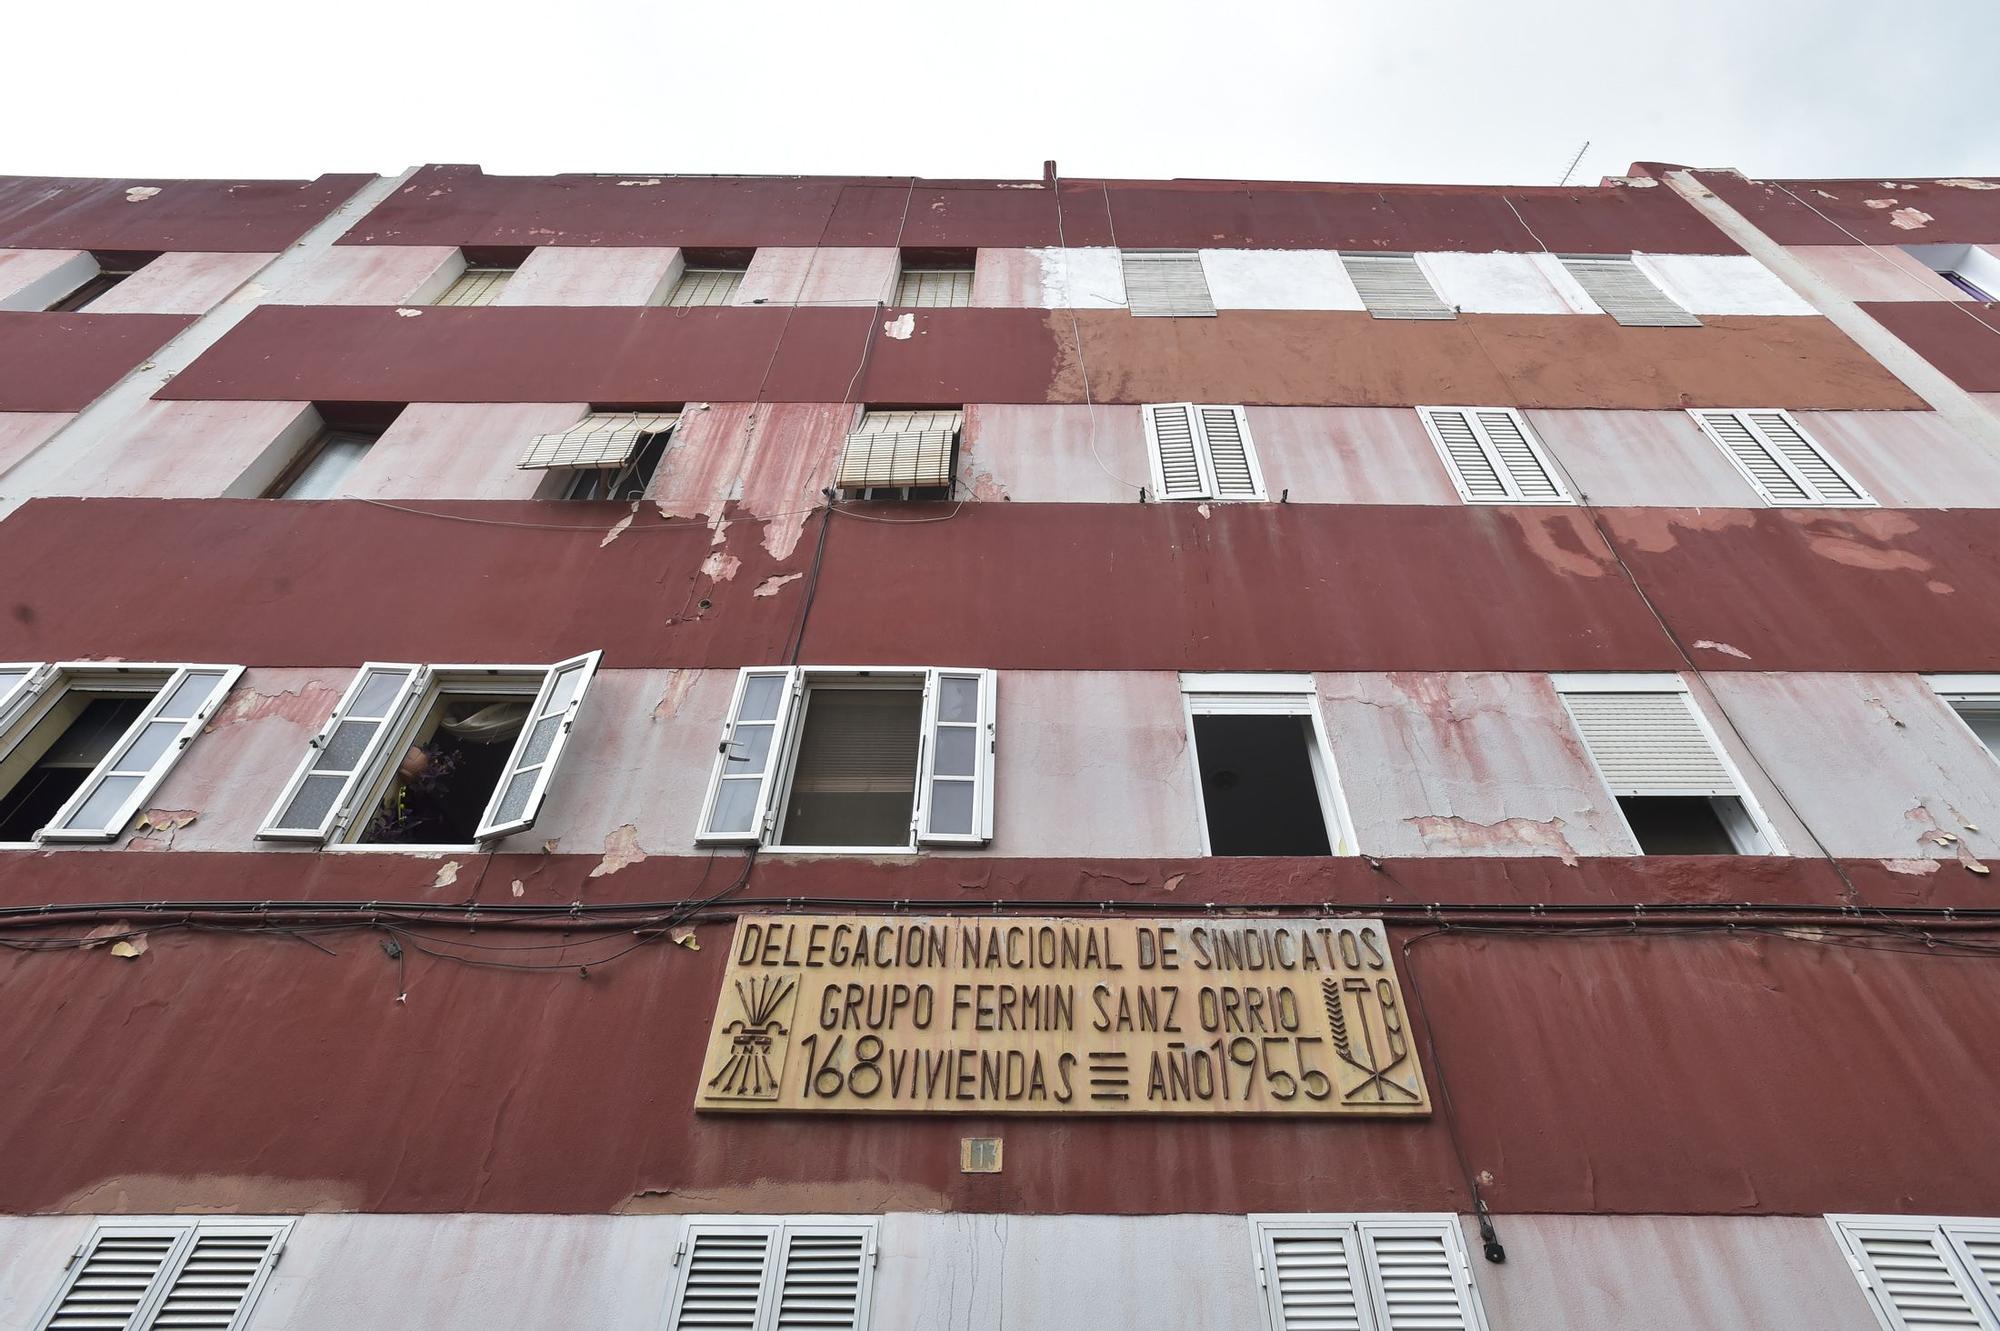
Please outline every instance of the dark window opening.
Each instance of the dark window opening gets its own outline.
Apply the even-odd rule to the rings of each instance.
[[[332,497],[341,483],[366,454],[380,436],[381,430],[324,427],[307,442],[265,493],[266,498],[316,499]]]
[[[1620,796],[1618,803],[1645,855],[1722,855],[1746,853],[1731,829],[1732,822],[1741,827],[1748,825],[1748,816],[1739,799],[1729,796]]]
[[[97,299],[158,257],[156,253],[119,251],[115,252],[94,252],[92,256],[99,268],[97,273],[48,307],[50,312],[81,312]]]
[[[643,498],[651,484],[666,450],[671,430],[642,435],[639,450],[625,466],[584,469],[573,473],[562,494],[562,499],[579,501],[612,500],[628,501]]]
[[[922,689],[813,687],[807,694],[803,727],[787,795],[780,841],[784,845],[892,847],[911,844],[922,708]]]
[[[1211,853],[1218,856],[1329,855],[1331,847],[1312,757],[1313,735],[1310,720],[1299,715],[1195,715],[1194,732]]]
[[[482,695],[450,693],[437,698],[401,757],[388,789],[359,840],[373,844],[464,844],[474,842],[482,815],[502,777],[533,701],[527,695]]]
[[[46,827],[143,711],[149,696],[70,694],[35,730],[54,735],[44,751],[0,799],[0,841],[27,842]]]

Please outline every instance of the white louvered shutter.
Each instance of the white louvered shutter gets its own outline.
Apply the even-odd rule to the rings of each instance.
[[[257,833],[261,839],[324,841],[355,797],[359,787],[385,743],[422,688],[424,668],[414,664],[367,662],[360,668],[326,724],[310,743],[306,756]]]
[[[0,663],[0,732],[13,723],[26,708],[28,704],[54,676],[45,663]]]
[[[1725,410],[1699,409],[1690,412],[1767,501],[1778,506],[1873,506],[1875,501],[1801,429],[1789,413],[1778,409]]]
[[[107,841],[115,839],[176,763],[243,670],[241,666],[201,665],[177,667],[132,725],[37,837],[45,841]]]
[[[1976,1289],[1986,1302],[1987,1311],[2000,1321],[2000,1220],[1981,1224],[1951,1223],[1944,1226],[1945,1233],[1974,1282]]]
[[[732,304],[745,276],[745,270],[689,267],[684,270],[666,301],[666,306],[679,308],[725,306]]]
[[[432,303],[438,306],[483,306],[492,304],[514,274],[513,269],[467,267],[445,292]]]
[[[1519,411],[1508,408],[1457,407],[1418,407],[1419,414],[1462,496],[1467,502],[1569,503],[1574,501]]]
[[[251,1306],[264,1281],[286,1228],[282,1225],[200,1224],[191,1242],[180,1255],[158,1307],[142,1322],[147,1331],[241,1331],[248,1321]]]
[[[1586,746],[1613,794],[1620,796],[1710,796],[1739,794],[1725,764],[1698,719],[1685,692],[1578,692],[1562,694]]]
[[[1844,1223],[1838,1227],[1862,1282],[1885,1325],[1897,1331],[1992,1331],[1999,1326],[1989,1298],[1981,1293],[1942,1229],[1934,1223]]]
[[[516,833],[532,827],[569,740],[570,733],[602,654],[591,652],[550,666],[478,827],[474,835],[480,842]]]
[[[979,844],[992,839],[992,787],[997,726],[995,712],[996,672],[980,669],[934,669],[928,672],[925,703],[924,779],[920,797],[918,840],[924,844]]]
[[[1128,306],[1134,316],[1213,316],[1216,312],[1197,250],[1122,250],[1121,259]]]
[[[1263,497],[1264,491],[1244,407],[1228,405],[1203,405],[1195,408],[1213,484],[1213,496],[1220,500],[1257,500]]]
[[[668,1331],[759,1331],[762,1314],[767,1305],[773,1257],[778,1241],[777,1226],[691,1226],[682,1262],[683,1268]]]
[[[1205,498],[1212,492],[1212,485],[1199,439],[1194,407],[1188,403],[1146,405],[1143,409],[1158,495],[1163,499]]]
[[[864,1227],[785,1226],[782,1258],[774,1299],[774,1314],[766,1324],[772,1331],[860,1331],[864,1327],[870,1285],[872,1232]]]
[[[153,1300],[162,1275],[184,1247],[192,1241],[191,1226],[121,1226],[102,1229],[93,1235],[84,1254],[73,1263],[67,1281],[39,1327],[46,1331],[120,1331],[133,1325],[134,1315]]]
[[[1272,1331],[1377,1331],[1367,1305],[1365,1288],[1357,1279],[1357,1242],[1353,1225],[1332,1223],[1324,1225],[1260,1225],[1260,1271]]]
[[[704,809],[699,840],[705,844],[749,844],[761,841],[770,820],[776,775],[800,686],[799,672],[789,667],[745,669],[740,673],[730,715],[724,729]]]
[[[1700,326],[1700,320],[1669,298],[1630,256],[1563,256],[1559,261],[1595,303],[1621,325],[1649,327]]]
[[[1461,1238],[1453,1221],[1417,1223],[1362,1221],[1358,1226],[1360,1247],[1377,1316],[1378,1331],[1481,1331],[1483,1323],[1472,1286]]]
[[[1413,254],[1343,254],[1341,261],[1371,317],[1385,319],[1455,319],[1456,311],[1444,302]]]

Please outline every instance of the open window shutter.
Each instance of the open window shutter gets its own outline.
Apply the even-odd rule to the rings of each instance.
[[[1263,484],[1248,426],[1246,411],[1242,406],[1204,405],[1195,408],[1214,489],[1214,497],[1220,500],[1255,500],[1264,497]]]
[[[1366,254],[1341,254],[1341,261],[1368,311],[1373,318],[1420,319],[1455,319],[1456,311],[1439,296],[1414,255]]]
[[[44,663],[0,663],[0,732],[12,724],[53,675]]]
[[[1569,502],[1569,495],[1520,414],[1510,408],[1481,408],[1470,413],[1510,490],[1510,497],[1523,502]]]
[[[1259,1227],[1260,1267],[1271,1331],[1379,1331],[1370,1313],[1364,1287],[1357,1280],[1357,1244],[1352,1224],[1330,1223],[1322,1226],[1264,1225]]]
[[[775,1295],[774,1314],[767,1324],[771,1331],[861,1331],[865,1327],[872,1272],[872,1232],[864,1227],[785,1226],[781,1264]]]
[[[163,1273],[192,1241],[192,1226],[119,1226],[100,1229],[91,1238],[85,1251],[70,1267],[68,1277],[38,1329],[44,1331],[117,1331],[134,1326],[133,1317],[156,1298]]]
[[[1604,692],[1565,692],[1563,696],[1588,749],[1613,794],[1621,796],[1706,796],[1739,794],[1724,763],[1694,713],[1690,699],[1682,692]]]
[[[1872,505],[1873,501],[1822,449],[1801,430],[1789,413],[1779,410],[1752,410],[1741,414],[1764,440],[1792,469],[1821,503]]]
[[[1421,1223],[1362,1221],[1357,1227],[1370,1290],[1376,1309],[1378,1331],[1482,1331],[1483,1325],[1459,1233],[1452,1221]]]
[[[523,831],[533,825],[566,746],[577,714],[601,657],[601,652],[591,652],[550,666],[475,834],[480,842]]]
[[[931,844],[977,844],[990,840],[992,833],[992,780],[996,734],[994,671],[974,669],[940,669],[929,671],[925,709],[925,783],[920,802],[919,842]]]
[[[751,844],[761,841],[770,818],[776,774],[798,690],[798,671],[789,667],[744,669],[739,676],[730,716],[725,725],[703,815],[700,841],[711,844]]]
[[[1669,298],[1629,256],[1581,256],[1560,258],[1561,264],[1602,310],[1622,325],[1652,327],[1700,326],[1700,320]]]
[[[845,441],[835,483],[842,490],[949,486],[953,481],[954,447],[963,426],[962,411],[909,412],[867,412]]]
[[[1209,497],[1214,489],[1207,460],[1201,447],[1193,405],[1186,403],[1146,405],[1143,410],[1158,496],[1163,499],[1195,499]]]
[[[759,1331],[769,1299],[768,1292],[774,1268],[772,1261],[779,1237],[775,1226],[691,1226],[682,1262],[683,1269],[667,1331]]]
[[[182,1250],[157,1307],[142,1323],[150,1331],[239,1331],[248,1323],[251,1306],[269,1273],[287,1227],[280,1225],[204,1224],[197,1226],[192,1242]]]
[[[1496,459],[1491,456],[1470,410],[1453,408],[1419,408],[1420,414],[1462,497],[1469,502],[1503,502],[1511,496]]]
[[[627,466],[648,437],[670,431],[679,419],[676,413],[627,413],[589,413],[565,430],[533,436],[517,467],[530,470],[576,470]]]
[[[1896,1331],[1992,1331],[1999,1323],[1944,1233],[1935,1223],[1873,1224],[1845,1222],[1839,1226],[1859,1276],[1884,1323]]]
[[[424,672],[419,665],[367,662],[359,669],[325,726],[310,743],[306,756],[257,833],[263,839],[324,841],[338,818],[356,797],[357,789],[420,687]]]
[[[1946,1224],[1945,1233],[1986,1302],[1988,1313],[2000,1318],[2000,1222],[1991,1222],[1984,1224]]]
[[[176,762],[242,671],[241,666],[202,666],[179,667],[118,742],[38,837],[45,841],[106,841],[115,839]]]
[[[1122,250],[1121,259],[1128,306],[1134,316],[1213,316],[1216,312],[1197,250]]]

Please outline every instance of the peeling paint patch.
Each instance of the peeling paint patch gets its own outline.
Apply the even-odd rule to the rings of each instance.
[[[134,203],[142,202],[158,195],[162,192],[159,187],[143,186],[132,186],[125,191],[125,202]]]
[[[644,861],[648,855],[639,847],[635,825],[628,823],[617,827],[606,837],[604,853],[598,864],[592,868],[588,876],[594,878],[610,875],[626,867]]]
[[[661,179],[657,178],[621,180],[616,183],[621,187],[646,187],[657,186],[663,183]]]
[[[198,817],[197,810],[147,809],[139,818],[134,827],[134,835],[127,849],[142,850],[160,850],[171,849],[176,833],[181,829],[194,823]]]
[[[1697,649],[1711,650],[1740,659],[1748,661],[1752,659],[1749,654],[1730,644],[1703,639],[1694,641],[1692,646]]]
[[[1955,594],[1955,587],[1940,580],[1930,578],[1925,585],[1927,590],[1935,594]]]
[[[1863,201],[1870,209],[1883,210],[1894,208],[1900,200],[1893,198],[1873,199]]]
[[[1525,854],[1557,854],[1566,865],[1576,865],[1578,856],[1566,838],[1564,819],[1557,817],[1542,821],[1513,817],[1490,823],[1480,823],[1454,816],[1425,815],[1405,819],[1424,838],[1427,852],[1452,851],[1480,853]]]
[[[1914,208],[1902,208],[1892,213],[1890,219],[1891,225],[1903,230],[1914,230],[1922,228],[1935,219],[1930,215]]]
[[[677,669],[672,671],[666,688],[650,713],[651,720],[655,722],[672,720],[692,688],[698,675],[695,670]]]
[[[735,556],[716,551],[708,555],[700,567],[701,573],[713,581],[724,582],[731,580],[741,567],[741,560]]]
[[[630,527],[634,519],[635,514],[628,514],[606,532],[600,543],[600,549],[606,547],[618,538],[624,531]]]
[[[406,307],[398,307],[395,312],[398,317],[409,318],[420,317],[423,312],[421,309]]]
[[[454,860],[445,862],[438,870],[431,885],[435,889],[440,889],[451,886],[456,882],[460,866],[459,862]]]
[[[240,687],[232,692],[225,707],[217,712],[204,729],[204,733],[212,733],[230,726],[274,717],[302,726],[317,726],[330,715],[340,690],[327,684],[311,682],[296,689],[267,694]]]
[[[1881,861],[1883,867],[1893,873],[1916,876],[1928,876],[1935,875],[1941,866],[1941,861],[1931,858],[1915,858],[1913,859],[1890,859]]]
[[[517,898],[524,896],[525,890],[525,886],[522,880],[518,879],[513,879],[510,884],[511,895]]]
[[[1985,180],[1969,178],[1950,178],[1935,181],[1940,186],[1973,190],[2000,190],[2000,183]]]
[[[1566,515],[1516,511],[1506,514],[1520,530],[1530,551],[1556,572],[1578,577],[1597,578],[1607,575],[1606,558],[1585,547],[1585,538],[1575,523]]]
[[[795,573],[770,576],[763,580],[753,591],[753,596],[760,597],[774,596],[786,585],[803,577],[803,573]]]
[[[908,340],[913,334],[915,322],[914,313],[905,313],[898,317],[884,322],[883,329],[886,336],[895,340]]]

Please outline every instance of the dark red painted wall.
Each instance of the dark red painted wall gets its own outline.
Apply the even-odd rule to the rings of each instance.
[[[1360,311],[1229,311],[1209,320],[1135,319],[1126,312],[967,308],[917,311],[909,338],[884,337],[879,313],[868,308],[431,308],[407,318],[388,307],[260,307],[159,392],[162,398],[354,401],[663,403],[749,400],[918,404],[1085,402],[1085,369],[1096,402],[1211,401],[1280,405],[1397,405],[1466,401],[1555,408],[1780,405],[1797,409],[1922,410],[1924,403],[1824,319],[1728,316],[1691,329],[1625,328],[1605,316],[1477,315],[1450,321],[1379,321]]]
[[[600,176],[503,177],[462,166],[430,166],[343,236],[344,243],[484,246],[567,245],[1024,247],[1029,246],[1227,247],[1422,250],[1736,253],[1737,247],[1668,189],[1531,189],[1200,181],[1138,182],[1063,181],[1059,195],[1040,181],[912,181],[897,178]]]
[[[1982,181],[1975,187],[1932,180],[1882,179],[1753,181],[1733,172],[1699,171],[1694,177],[1780,244],[1788,245],[1835,245],[1863,243],[1888,246],[1947,243],[1996,244],[2000,238],[2000,177]],[[1902,209],[1913,209],[1928,216],[1916,226],[1898,226],[1894,218]]]
[[[59,313],[0,311],[0,412],[78,412],[194,321],[189,315]]]
[[[35,177],[0,177],[0,247],[129,251],[276,252],[287,247],[373,178],[367,175],[323,175],[312,181],[118,180]],[[136,201],[127,197],[132,187],[152,188],[159,192]]]
[[[1930,301],[1863,303],[1863,309],[1961,387],[1973,392],[2000,392],[2000,305],[1938,300]]]

